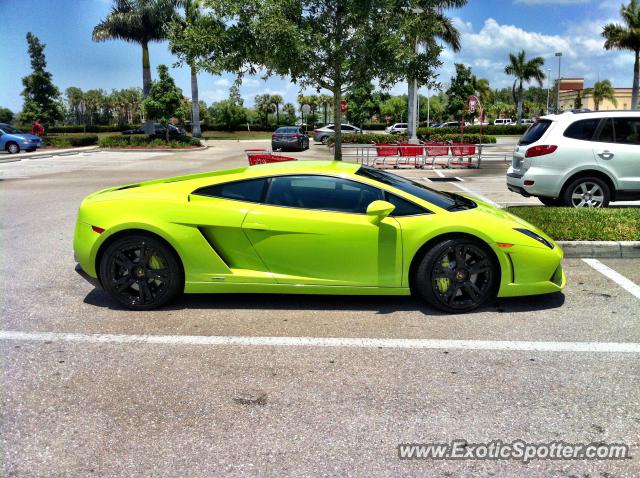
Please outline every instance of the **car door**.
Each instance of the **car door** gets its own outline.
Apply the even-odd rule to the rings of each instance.
[[[296,175],[272,177],[264,203],[251,208],[242,225],[244,231],[258,254],[278,283],[356,286],[401,287],[402,249],[400,227],[395,218],[389,217],[377,224],[372,224],[365,212],[370,203],[383,197],[380,189],[360,182],[338,177],[318,175]]]
[[[622,117],[606,118],[600,128],[598,138],[594,145],[593,152],[596,160],[599,165],[610,172],[617,182],[619,190],[630,191],[640,191],[640,116],[635,117]]]

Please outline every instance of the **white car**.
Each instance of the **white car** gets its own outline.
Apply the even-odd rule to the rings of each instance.
[[[406,123],[396,123],[392,125],[385,128],[385,132],[389,134],[401,134],[406,133],[408,128],[408,124]]]
[[[501,126],[510,125],[514,124],[513,120],[509,118],[503,119],[505,118],[501,119],[497,119],[494,121],[494,125],[497,126]]]
[[[562,205],[570,207],[607,207],[610,201],[640,200],[640,112],[630,111],[601,111],[603,112],[567,113],[542,117],[524,134],[514,152],[512,164],[507,173],[507,185],[509,189],[526,197],[537,196],[544,205]]]
[[[325,126],[314,130],[314,141],[319,142],[323,144],[327,144],[329,137],[335,136],[334,124],[329,124]],[[362,134],[362,130],[355,126],[348,124],[341,124],[341,134]]]

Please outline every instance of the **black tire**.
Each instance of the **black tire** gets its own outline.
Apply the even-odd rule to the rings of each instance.
[[[439,243],[430,248],[422,258],[417,268],[413,279],[414,289],[422,298],[435,308],[452,313],[462,313],[476,309],[495,297],[499,286],[500,274],[499,265],[494,255],[486,245],[472,239],[464,238],[452,238]],[[459,262],[463,263],[463,267],[459,267]]]
[[[611,196],[611,192],[609,187],[606,182],[596,177],[583,177],[575,180],[568,184],[562,195],[562,201],[565,206],[569,207],[580,208],[584,207],[597,208],[608,207]]]
[[[157,308],[168,303],[174,299],[183,291],[184,283],[183,272],[178,258],[173,250],[159,240],[152,237],[138,234],[115,239],[102,255],[99,267],[100,281],[105,290],[119,303],[132,310],[149,310]]]
[[[561,198],[539,197],[538,198],[543,205],[550,207],[555,207],[562,206],[563,202]]]
[[[16,154],[20,152],[20,146],[15,142],[12,141],[7,143],[5,148],[8,153],[11,154]]]

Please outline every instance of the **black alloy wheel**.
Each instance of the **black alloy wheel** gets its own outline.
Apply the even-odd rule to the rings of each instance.
[[[162,306],[175,298],[183,290],[183,275],[182,270],[174,252],[162,242],[149,236],[137,235],[119,238],[109,246],[102,256],[99,269],[101,283],[106,291],[121,304],[128,308],[135,310],[149,310]]]
[[[499,282],[499,266],[495,257],[488,247],[470,239],[463,238],[444,240],[432,248],[423,258],[416,272],[414,283],[419,294],[431,305],[443,311],[455,313],[471,311],[481,306],[496,295]]]

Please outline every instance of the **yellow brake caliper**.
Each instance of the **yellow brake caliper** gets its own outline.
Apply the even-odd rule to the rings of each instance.
[[[436,280],[437,286],[441,294],[444,294],[449,288],[451,284],[451,280],[446,277],[438,277]],[[450,262],[447,256],[442,260],[441,265],[443,269],[448,269],[450,266]]]

